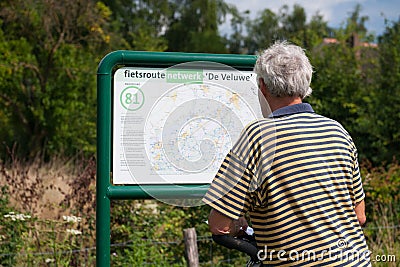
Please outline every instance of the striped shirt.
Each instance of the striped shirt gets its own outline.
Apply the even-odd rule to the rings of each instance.
[[[363,233],[354,210],[356,204],[365,198],[358,164],[356,147],[347,131],[337,122],[315,113],[309,104],[301,103],[276,110],[270,117],[249,124],[243,131],[239,139],[227,155],[202,201],[218,211],[233,219],[237,219],[248,212],[260,252],[260,257],[267,266],[370,266],[369,257],[370,253]]]

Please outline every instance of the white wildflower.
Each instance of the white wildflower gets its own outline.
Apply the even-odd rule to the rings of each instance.
[[[74,229],[68,229],[66,230],[68,234],[69,233],[70,233],[74,235],[80,235],[83,233],[81,231]]]
[[[64,214],[63,219],[64,221],[65,219],[65,221],[74,223],[79,222],[82,220],[81,217],[73,216],[65,216]]]
[[[32,217],[30,215],[20,214],[15,214],[15,212],[10,212],[7,214],[3,215],[3,217],[7,218],[11,218],[12,221],[21,220],[21,221],[25,221],[25,219],[28,219]]]
[[[45,261],[46,263],[50,263],[55,262],[55,259],[50,258],[46,258]]]

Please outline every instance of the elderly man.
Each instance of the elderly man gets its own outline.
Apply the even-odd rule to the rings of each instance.
[[[260,101],[265,118],[249,124],[243,131],[238,141],[227,155],[203,200],[207,204],[212,207],[209,220],[210,231],[215,235],[236,235],[241,227],[246,227],[247,223],[243,216],[248,214],[254,231],[262,266],[370,266],[369,252],[361,226],[366,222],[365,213],[364,195],[357,158],[357,151],[350,135],[340,123],[315,113],[310,105],[301,101],[311,94],[312,67],[303,49],[286,41],[276,42],[262,53],[258,58],[254,68],[260,92]]]

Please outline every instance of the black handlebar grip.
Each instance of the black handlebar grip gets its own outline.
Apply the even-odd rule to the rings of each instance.
[[[234,249],[245,253],[249,256],[250,256],[253,261],[258,261],[258,251],[257,247],[248,241],[228,235],[212,235],[212,239],[217,243],[230,249]]]

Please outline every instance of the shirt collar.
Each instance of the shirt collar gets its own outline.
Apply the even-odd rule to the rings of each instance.
[[[294,114],[299,113],[307,112],[310,113],[314,113],[314,111],[309,103],[300,103],[298,104],[292,105],[283,107],[276,110],[267,117],[272,118],[273,118],[285,116]]]

